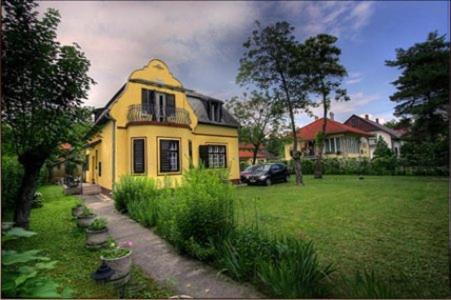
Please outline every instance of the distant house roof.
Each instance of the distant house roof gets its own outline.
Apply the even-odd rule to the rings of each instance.
[[[363,136],[370,136],[372,135],[366,132],[338,122],[327,118],[326,131],[326,135],[336,134],[343,133],[349,133],[358,135]],[[321,118],[297,130],[297,136],[304,140],[314,140],[318,133],[322,131],[323,122],[324,118]]]
[[[242,150],[251,150],[251,152],[254,148],[254,145],[249,143],[250,144],[244,143],[240,143],[239,145],[239,149]],[[260,145],[259,148],[259,150],[264,150],[265,148],[265,146],[264,145]]]
[[[239,153],[239,158],[242,159],[248,159],[253,158],[253,153],[252,151],[240,150]],[[260,151],[257,154],[257,158],[266,158],[266,154],[264,152]]]
[[[399,139],[403,135],[403,131],[398,131],[387,127],[377,122],[370,120],[371,119],[361,117],[357,115],[354,114],[344,122],[347,124],[351,126],[353,126],[351,120],[351,119],[356,118],[357,118],[361,121],[371,126],[360,127],[354,126],[354,128],[358,128],[367,132],[380,130],[385,132],[389,134],[393,137]]]

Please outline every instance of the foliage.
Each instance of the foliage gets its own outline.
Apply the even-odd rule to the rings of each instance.
[[[132,218],[142,223],[147,226],[154,226],[156,222],[158,211],[156,201],[159,191],[158,191],[154,180],[146,176],[123,176],[113,190],[113,198],[115,202],[115,206],[117,210],[123,213],[128,212]]]
[[[331,286],[327,281],[333,270],[332,265],[320,266],[318,259],[313,246],[312,242],[306,242],[296,238],[283,237],[275,241],[275,255],[270,259],[260,259],[258,265],[258,275],[260,279],[273,296],[287,298],[312,298],[325,297],[329,295]]]
[[[239,136],[241,142],[253,145],[253,164],[255,164],[258,151],[268,138],[271,132],[277,131],[284,121],[282,118],[283,111],[280,104],[272,99],[268,92],[263,94],[256,91],[253,91],[248,99],[246,93],[241,101],[236,96],[226,103],[228,109],[240,123]]]
[[[2,297],[15,298],[58,298],[62,297],[67,298],[71,297],[72,290],[66,288],[62,292],[60,286],[50,279],[43,275],[44,272],[54,268],[57,261],[51,261],[48,257],[40,255],[41,250],[31,250],[19,252],[15,250],[2,250]],[[15,227],[6,232],[2,240],[4,242],[21,238],[29,238],[36,233]]]
[[[385,141],[380,135],[379,138],[378,138],[374,152],[374,158],[389,157],[393,156],[393,152],[391,150],[388,146],[388,145]]]
[[[87,217],[95,215],[92,212],[87,206],[83,205],[83,208],[81,214],[80,213],[79,217]]]
[[[409,161],[403,158],[397,158],[393,155],[388,157],[377,157],[370,160],[366,158],[324,158],[322,161],[322,166],[324,174],[333,175],[400,175],[431,176],[446,176],[450,173],[447,167],[435,167],[437,166],[427,164],[419,165],[414,161]],[[314,169],[315,161],[311,159],[303,159],[302,162],[304,174],[314,174]],[[290,173],[294,172],[293,160],[287,161],[281,161],[287,165]]]
[[[267,91],[272,93],[271,98],[275,98],[282,106],[285,113],[289,116],[293,141],[294,158],[297,164],[296,171],[296,183],[302,184],[302,177],[301,166],[299,160],[299,156],[294,115],[301,109],[309,113],[309,108],[313,103],[308,99],[305,87],[307,75],[303,72],[306,61],[299,60],[299,44],[294,35],[294,28],[287,22],[277,22],[266,27],[263,29],[257,20],[256,28],[244,44],[245,51],[240,61],[240,66],[236,81],[241,85],[256,87],[263,91]]]
[[[5,212],[7,210],[11,210],[15,208],[15,202],[19,194],[19,191],[23,174],[23,168],[17,160],[16,156],[2,155],[1,174],[1,184],[2,212]]]
[[[89,225],[88,229],[92,230],[93,231],[101,231],[107,228],[107,222],[105,218],[97,218]]]
[[[250,164],[248,162],[244,161],[240,161],[240,171],[242,171],[246,169],[246,168],[250,166]]]
[[[331,104],[331,94],[338,101],[349,101],[346,90],[341,87],[343,79],[347,74],[345,67],[339,61],[341,50],[336,46],[337,38],[327,34],[321,34],[306,39],[304,43],[300,45],[301,49],[298,53],[300,56],[300,60],[309,62],[303,65],[299,65],[300,68],[308,67],[306,72],[309,79],[307,85],[307,89],[311,92],[321,97],[320,101],[323,108],[323,123],[321,132],[325,134],[327,126],[327,119]],[[322,173],[321,163],[322,157],[322,151],[320,151],[316,162],[315,173],[315,178],[322,178]],[[321,135],[318,145],[319,149],[323,149],[323,143],[324,139]],[[300,70],[300,72],[305,72],[305,70]]]
[[[110,248],[104,249],[101,250],[101,257],[108,259],[113,259],[123,257],[127,255],[131,252],[131,250],[126,248],[118,247],[115,246]]]
[[[440,37],[437,32],[431,32],[425,42],[417,43],[407,49],[396,49],[396,59],[386,61],[387,66],[401,69],[401,74],[393,83],[397,90],[389,99],[396,103],[395,115],[413,120],[409,133],[405,136],[406,142],[401,152],[408,160],[416,161],[419,166],[427,164],[429,166],[444,167],[449,165],[449,130],[448,126],[449,118],[448,112],[449,106],[449,72],[448,68],[449,56],[449,43],[444,35]]]
[[[45,199],[45,206],[38,210],[33,210],[30,221],[30,229],[38,233],[28,238],[8,242],[7,246],[17,251],[27,251],[33,249],[42,249],[42,253],[51,253],[52,257],[58,258],[58,262],[53,269],[45,271],[47,275],[55,280],[59,285],[73,289],[72,298],[89,299],[112,299],[119,298],[117,290],[111,286],[98,284],[92,280],[91,273],[100,266],[99,252],[90,250],[85,247],[85,232],[75,226],[71,220],[71,208],[81,201],[76,196],[64,196],[62,186],[43,186],[39,190]],[[146,298],[166,298],[175,293],[158,285],[155,281],[148,277],[136,266],[132,270],[130,282],[125,288],[125,298],[141,299]]]
[[[81,139],[90,126],[86,113],[81,107],[82,101],[87,98],[89,88],[95,82],[87,75],[90,64],[78,45],[62,46],[57,40],[57,27],[60,21],[59,13],[54,9],[48,9],[40,19],[35,2],[22,0],[18,1],[8,0],[2,2],[3,17],[2,28],[2,67],[1,71],[2,85],[2,125],[10,130],[9,141],[18,157],[18,162],[24,166],[24,174],[18,197],[16,199],[15,220],[19,227],[27,227],[32,198],[36,188],[36,182],[42,166],[61,143],[68,142],[72,144]],[[74,130],[81,127],[85,130]]]
[[[350,298],[371,299],[390,299],[401,298],[401,295],[397,295],[390,284],[384,283],[379,277],[378,279],[374,271],[375,270],[369,271],[365,269],[363,272],[359,271],[356,272],[354,278],[344,278],[344,286],[346,294],[348,294]]]

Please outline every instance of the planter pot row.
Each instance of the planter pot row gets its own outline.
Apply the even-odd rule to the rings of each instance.
[[[83,211],[83,206],[80,205],[73,208],[72,210],[72,214],[77,220],[77,225],[81,228],[85,229],[86,235],[86,245],[88,248],[92,248],[96,249],[105,246],[108,241],[109,234],[107,228],[100,230],[92,230],[88,228],[95,219],[96,215],[95,214],[87,215],[82,215]],[[101,257],[101,260],[109,267],[115,271],[112,277],[108,280],[115,285],[122,285],[128,282],[130,277],[130,272],[132,264],[131,257],[132,253],[131,249],[128,254],[118,258],[109,258]]]

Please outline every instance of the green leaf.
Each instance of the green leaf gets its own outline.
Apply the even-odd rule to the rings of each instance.
[[[73,291],[74,290],[68,287],[65,287],[62,292],[61,295],[62,298],[67,298],[65,299],[72,298]]]
[[[5,250],[3,251],[2,252],[2,265],[8,266],[9,265],[20,263],[24,263],[36,260],[46,261],[51,260],[47,257],[41,256],[36,255],[41,251],[39,250],[32,250],[21,252],[19,253],[13,250]]]
[[[59,298],[62,296],[58,293],[58,289],[59,285],[52,281],[47,279],[34,286],[30,287],[23,291],[23,295],[21,296],[32,298]]]
[[[28,280],[28,279],[33,278],[37,275],[37,271],[32,271],[34,272],[22,274],[20,275],[14,280],[17,287],[19,286]]]
[[[52,269],[54,268],[58,261],[50,261],[46,262],[41,262],[36,264],[35,267],[39,269],[48,269],[46,270]]]

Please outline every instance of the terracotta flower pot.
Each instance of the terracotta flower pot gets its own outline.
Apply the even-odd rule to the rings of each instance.
[[[74,217],[78,217],[82,214],[83,210],[83,206],[81,205],[79,205],[73,208],[72,209],[72,214]]]
[[[88,228],[86,230],[86,246],[89,248],[99,248],[103,246],[107,243],[108,237],[108,229],[106,228],[102,230],[92,230]]]
[[[101,260],[105,262],[109,267],[115,271],[111,278],[109,280],[111,283],[119,285],[125,284],[129,280],[132,263],[131,255],[133,254],[131,249],[128,254],[118,258],[109,258],[101,257]]]
[[[90,226],[90,225],[94,220],[96,217],[95,213],[90,215],[86,216],[78,216],[77,218],[78,226],[82,228],[86,228]]]

